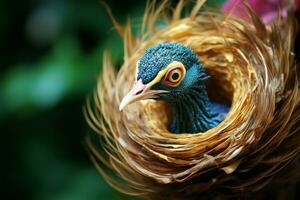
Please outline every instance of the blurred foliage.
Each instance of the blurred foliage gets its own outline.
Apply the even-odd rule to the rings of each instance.
[[[89,130],[82,115],[82,109],[87,95],[91,94],[96,85],[98,75],[101,70],[102,56],[104,49],[108,48],[115,63],[120,65],[122,61],[123,49],[121,40],[113,29],[112,24],[103,6],[96,0],[27,0],[15,2],[9,1],[0,1],[0,38],[1,42],[0,107],[1,145],[0,144],[1,170],[0,182],[4,199],[70,200],[119,199],[119,195],[108,186],[96,171],[84,149],[83,138]],[[134,28],[138,28],[138,22],[144,10],[145,1],[131,0],[122,1],[112,0],[106,2],[112,9],[115,16],[121,23],[125,22],[127,15],[133,18]],[[211,6],[217,6],[221,4],[222,0],[207,2]]]

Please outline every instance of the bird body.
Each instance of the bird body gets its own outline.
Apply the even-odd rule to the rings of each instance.
[[[229,109],[224,105],[221,106],[217,104],[212,104],[209,99],[204,82],[208,77],[205,73],[203,67],[198,57],[191,49],[184,45],[179,43],[161,43],[147,49],[142,57],[138,62],[137,69],[137,85],[145,84],[145,88],[141,86],[142,90],[136,90],[137,86],[133,86],[133,91],[129,91],[129,95],[125,96],[123,102],[121,102],[122,108],[129,103],[135,102],[131,100],[133,99],[137,100],[136,96],[139,96],[138,100],[147,98],[150,89],[158,91],[156,98],[166,101],[170,104],[173,116],[170,126],[170,131],[176,133],[193,133],[204,132],[218,125],[223,120]]]

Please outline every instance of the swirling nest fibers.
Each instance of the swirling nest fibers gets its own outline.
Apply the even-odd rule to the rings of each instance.
[[[300,149],[299,116],[299,88],[295,68],[293,51],[294,25],[291,19],[284,23],[276,22],[270,26],[264,25],[256,15],[248,8],[249,21],[245,21],[232,16],[213,11],[199,11],[203,1],[199,1],[188,14],[182,17],[183,1],[179,2],[172,12],[166,11],[166,1],[158,7],[151,3],[147,6],[143,20],[142,33],[140,37],[133,37],[129,21],[124,28],[113,19],[116,28],[124,39],[124,62],[117,76],[107,53],[103,57],[103,72],[98,81],[98,87],[91,101],[88,101],[85,112],[88,123],[100,137],[100,145],[88,138],[87,142],[91,156],[101,174],[111,185],[122,193],[153,199],[198,199],[202,195],[208,198],[212,195],[238,195],[257,192],[266,187],[278,183],[283,184],[298,177],[299,171],[297,163]],[[146,49],[154,44],[167,41],[173,41],[185,44],[196,52],[210,77],[207,86],[210,98],[231,105],[230,111],[223,122],[216,127],[202,133],[192,134],[173,134],[168,131],[168,124],[170,117],[167,105],[160,101],[146,100],[132,104],[122,112],[117,109],[120,101],[134,83],[136,63]],[[165,26],[157,26],[163,22]]]

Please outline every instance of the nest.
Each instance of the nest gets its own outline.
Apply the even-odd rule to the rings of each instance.
[[[122,193],[152,199],[197,199],[202,196],[208,198],[219,196],[238,196],[258,193],[263,189],[278,184],[284,184],[296,179],[300,173],[297,163],[300,150],[300,124],[299,89],[293,54],[294,23],[289,19],[284,24],[279,21],[268,27],[248,8],[249,22],[214,11],[199,11],[204,1],[199,1],[187,15],[182,17],[183,1],[179,2],[171,15],[166,15],[166,1],[157,7],[150,3],[146,8],[140,37],[134,37],[129,23],[123,28],[114,19],[115,27],[124,39],[124,62],[117,76],[107,53],[104,53],[102,74],[98,81],[98,87],[91,101],[88,101],[85,114],[90,127],[99,135],[100,145],[88,138],[87,142],[91,156],[102,176],[115,188]],[[166,41],[179,42],[188,46],[198,54],[206,72],[211,78],[206,82],[210,98],[231,105],[230,111],[223,122],[216,127],[202,133],[192,134],[174,134],[168,131],[170,116],[167,105],[160,101],[146,100],[132,104],[121,113],[118,108],[121,99],[130,89],[134,82],[136,62],[148,47]],[[156,26],[163,21],[165,26]]]

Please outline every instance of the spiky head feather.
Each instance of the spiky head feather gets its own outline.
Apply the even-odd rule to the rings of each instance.
[[[138,63],[138,74],[137,79],[142,79],[143,83],[147,83],[154,79],[158,72],[160,71],[173,61],[178,61],[182,62],[187,69],[194,64],[200,65],[199,59],[191,49],[181,44],[173,42],[169,43],[166,42],[157,44],[146,50],[144,54],[141,58]]]

